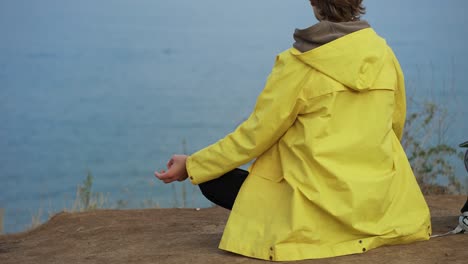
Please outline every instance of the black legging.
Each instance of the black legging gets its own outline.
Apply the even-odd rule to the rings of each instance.
[[[231,210],[232,208],[238,193],[242,185],[249,173],[244,170],[237,168],[225,174],[219,178],[200,184],[199,186],[203,195],[209,200],[214,203],[224,208]],[[468,211],[468,198],[467,201],[461,210],[462,213]]]
[[[212,202],[226,209],[231,210],[238,193],[249,172],[241,169],[237,168],[225,174],[219,178],[206,182],[199,185],[201,191],[206,198]]]

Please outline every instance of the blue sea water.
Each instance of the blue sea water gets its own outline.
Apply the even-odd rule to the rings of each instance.
[[[231,131],[248,116],[271,68],[276,54],[290,47],[294,28],[306,28],[316,22],[307,1],[258,0],[254,1],[181,0],[177,1],[141,0],[137,1],[109,0],[92,1],[44,0],[0,0],[0,207],[5,209],[5,232],[17,232],[26,229],[39,208],[44,209],[43,219],[50,212],[55,212],[72,206],[78,184],[82,183],[88,171],[94,175],[93,191],[108,193],[109,202],[115,205],[118,200],[129,201],[128,207],[144,207],[156,202],[163,207],[181,206],[181,183],[176,190],[153,179],[153,170],[162,169],[170,155],[183,152],[184,140],[189,154],[214,142]],[[463,0],[436,1],[432,0],[392,1],[374,0],[365,1],[369,12],[365,17],[395,50],[405,72],[409,97],[419,100],[430,100],[447,107],[451,124],[447,134],[452,145],[468,140],[467,104],[468,52],[467,2]],[[188,206],[201,207],[210,205],[195,188],[186,183]],[[421,106],[410,101],[408,106],[410,111]],[[466,176],[461,165],[456,169],[461,178]]]

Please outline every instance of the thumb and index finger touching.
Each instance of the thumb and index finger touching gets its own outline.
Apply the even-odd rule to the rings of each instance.
[[[173,174],[171,169],[175,163],[174,158],[171,158],[167,163],[166,165],[168,170],[167,171],[163,170],[159,171],[161,172],[155,171],[155,173],[154,173],[157,178],[161,180],[164,180],[173,176],[171,175]]]
[[[161,180],[164,180],[168,178],[172,177],[172,171],[170,169],[167,171],[163,170],[159,171],[161,172],[155,171],[155,173],[154,173],[157,178]]]
[[[161,172],[155,171],[154,175],[159,179],[167,183],[174,181],[178,174],[178,170],[180,166],[175,166],[179,164],[180,164],[180,160],[178,160],[176,156],[174,156],[168,161],[166,165],[167,167],[167,171],[163,170],[159,171]]]

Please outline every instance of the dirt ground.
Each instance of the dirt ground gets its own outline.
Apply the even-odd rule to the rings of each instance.
[[[0,236],[0,264],[35,263],[63,263],[67,264],[78,263],[187,263],[196,264],[217,263],[260,263],[265,262],[222,251],[217,248],[229,211],[219,208],[201,209],[203,210],[187,209],[109,210],[80,213],[60,213],[43,225],[31,231],[24,233]],[[468,235],[455,235],[450,237],[434,238],[429,241],[400,246],[382,247],[363,254],[327,259],[302,261],[297,263],[327,264],[332,263],[361,263],[467,263],[468,255]],[[443,233],[451,230],[456,226],[459,209],[465,202],[467,196],[430,196],[426,198],[431,208],[434,234]]]

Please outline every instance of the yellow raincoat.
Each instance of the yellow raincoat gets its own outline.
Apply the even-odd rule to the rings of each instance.
[[[238,195],[225,229],[220,245],[221,249],[260,259],[279,261],[329,257],[364,252],[383,245],[400,244],[429,239],[431,228],[429,211],[400,143],[405,119],[405,92],[403,75],[396,57],[386,43],[370,27],[350,34],[305,53],[293,48],[280,54],[251,115],[235,131],[216,143],[190,156],[187,160],[187,170],[194,185],[214,179],[235,168],[256,158]]]

